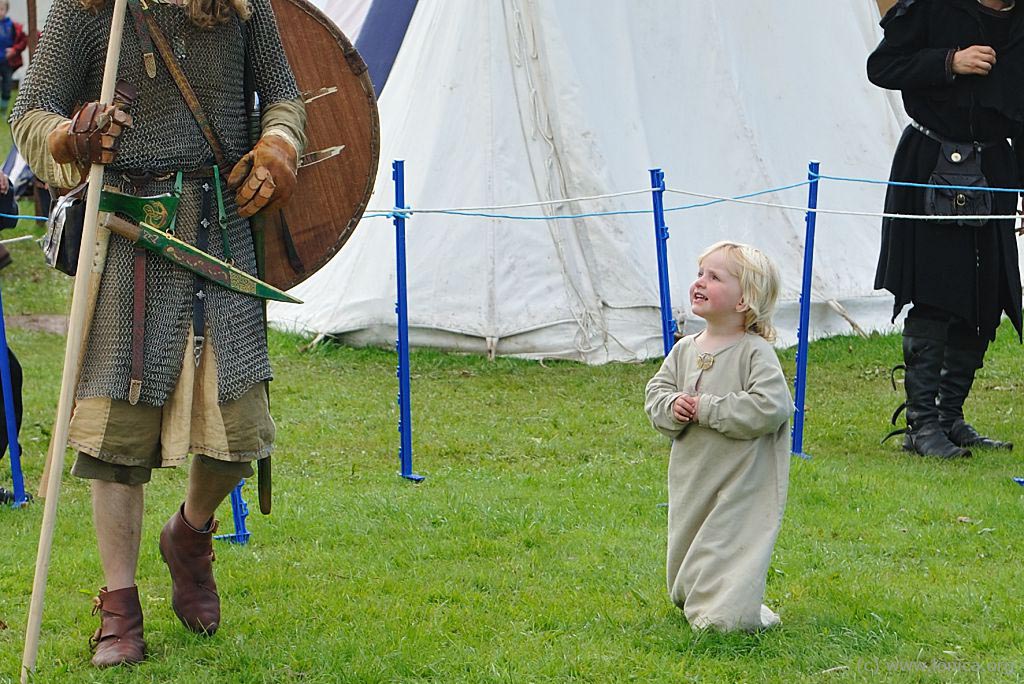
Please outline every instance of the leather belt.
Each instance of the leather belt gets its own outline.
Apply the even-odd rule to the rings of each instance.
[[[144,375],[145,306],[147,254],[145,249],[137,244],[133,250],[133,288],[132,331],[132,353],[128,403],[135,406],[140,398]]]
[[[924,135],[942,144],[953,144],[965,147],[973,147],[978,151],[990,148],[1005,142],[1000,140],[988,142],[980,142],[976,141],[970,142],[954,141],[944,137],[920,124],[915,120],[911,119],[909,125]]]
[[[174,171],[163,173],[157,173],[146,170],[129,170],[120,172],[122,177],[133,186],[137,188],[153,182],[170,180],[174,178],[178,172]],[[183,179],[189,180],[214,178],[214,166],[204,166],[196,169],[181,172]]]
[[[193,285],[193,330],[194,342],[193,351],[195,367],[199,366],[205,344],[205,299],[207,295],[204,288],[206,282],[200,275],[195,275]],[[209,250],[209,230],[212,214],[212,201],[211,194],[216,191],[210,184],[204,184],[201,202],[200,220],[197,229],[196,247],[205,252]]]

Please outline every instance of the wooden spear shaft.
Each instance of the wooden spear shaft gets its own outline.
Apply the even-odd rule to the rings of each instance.
[[[36,0],[28,0],[27,5],[28,43],[29,62],[31,62],[34,56],[38,40],[37,13],[37,9]]]
[[[92,276],[91,261],[97,233],[99,200],[103,182],[103,165],[93,164],[90,169],[82,242],[73,292],[60,394],[55,425],[53,459],[48,476],[47,494],[41,528],[22,664],[21,683],[28,684],[30,675],[34,672],[38,651],[44,600],[51,554],[70,418],[78,376],[79,361],[88,311],[88,294]],[[126,5],[126,0],[115,0],[100,97],[101,104],[112,103],[117,76]]]

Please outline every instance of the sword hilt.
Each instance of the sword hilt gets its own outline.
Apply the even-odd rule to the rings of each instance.
[[[100,220],[100,224],[111,232],[124,238],[133,243],[138,242],[143,232],[140,227],[109,212],[101,215]]]

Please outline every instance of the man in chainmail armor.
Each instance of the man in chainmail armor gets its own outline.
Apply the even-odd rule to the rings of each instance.
[[[181,200],[173,227],[176,236],[255,275],[256,263],[249,215],[285,203],[295,186],[298,160],[305,144],[305,109],[283,49],[270,0],[193,0],[141,2],[126,19],[118,75],[120,97],[108,106],[98,104],[113,6],[105,0],[54,0],[39,46],[11,116],[14,138],[36,175],[55,187],[73,188],[86,179],[89,164],[105,164],[104,183],[139,197],[180,190]],[[120,236],[110,236],[85,351],[68,441],[79,452],[71,473],[91,481],[94,521],[105,582],[95,603],[102,622],[92,639],[97,667],[139,662],[144,658],[143,623],[135,577],[142,529],[143,489],[153,468],[177,465],[194,453],[184,502],[162,529],[158,546],[171,574],[173,611],[189,630],[211,636],[220,624],[220,605],[212,572],[214,511],[241,479],[253,475],[252,462],[270,454],[275,434],[265,387],[271,378],[261,301],[210,283],[152,254],[146,255]],[[173,80],[170,68],[154,51],[140,13],[144,12],[159,26],[210,125],[203,129]],[[247,128],[245,76],[247,60],[262,109],[262,136],[252,148]],[[209,130],[222,149],[215,154]]]

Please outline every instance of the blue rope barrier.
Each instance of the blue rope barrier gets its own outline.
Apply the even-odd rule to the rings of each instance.
[[[433,210],[428,212],[418,212],[422,214],[439,214],[469,217],[531,221],[538,221],[575,219],[621,215],[650,215],[653,210],[626,210],[606,212],[600,212],[546,216],[523,216],[474,212],[467,212],[455,210]],[[404,212],[398,212],[367,214],[361,218],[379,218],[383,217],[392,219],[400,215],[405,219],[417,213],[414,209]]]
[[[774,193],[802,187],[811,183],[811,180],[806,180],[788,185],[735,196],[725,199],[717,199],[666,209],[666,212],[676,211],[709,206],[733,200],[747,199],[761,195]]]
[[[544,216],[523,216],[474,212],[466,212],[451,210],[440,210],[433,213],[459,216],[533,221],[561,220],[591,218],[605,216],[632,215],[650,215],[653,210],[623,210],[604,212],[598,212]]]
[[[651,215],[654,210],[646,209],[552,215],[548,216],[529,216],[453,210],[433,210],[428,212],[456,216],[529,221],[564,220],[629,215]],[[819,175],[818,179],[842,182],[886,185],[926,189],[946,189],[974,191],[982,190],[991,192],[1012,193],[1024,193],[1024,188],[981,188],[973,186],[936,185],[932,184],[827,175]],[[724,199],[717,199],[665,208],[664,212],[668,213],[706,207],[739,199],[745,199],[798,188],[808,185],[812,181],[808,180],[791,184],[734,196]],[[47,221],[49,217],[29,215],[14,215],[0,213],[0,217],[43,222]],[[398,211],[363,214],[362,219],[384,218],[394,219]],[[408,218],[417,212],[413,208],[401,213],[403,218]]]
[[[973,191],[982,191],[1012,193],[1024,193],[1024,189],[983,187],[971,186],[937,185],[932,184],[885,180],[871,179],[866,179],[826,175],[819,175],[820,179],[844,182],[887,185],[906,187],[929,189],[947,189]]]
[[[48,217],[44,217],[31,215],[16,215],[0,213],[0,217],[5,218],[12,218],[20,220],[31,220],[44,222],[48,220]]]
[[[460,216],[514,220],[538,221],[577,219],[609,216],[632,215],[650,215],[654,213],[653,209],[642,209],[638,210],[622,210],[573,214],[565,214],[546,216],[527,216],[453,210],[431,210],[418,212],[423,214],[428,213]],[[745,199],[802,187],[807,185],[812,181],[806,180],[783,186],[775,187],[722,199],[717,199],[673,207],[663,209],[665,213],[704,207],[739,199]],[[414,208],[406,208],[405,211],[380,212],[364,214],[362,218],[386,218],[393,219],[400,214],[402,218],[408,218],[417,213]],[[566,202],[575,201],[567,198]]]

